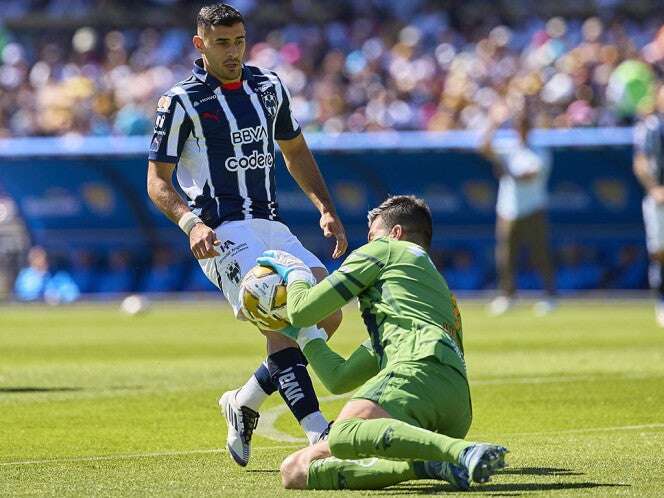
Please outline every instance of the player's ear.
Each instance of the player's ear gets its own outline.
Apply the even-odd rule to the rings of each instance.
[[[204,41],[202,37],[200,35],[196,34],[197,35],[194,35],[192,40],[193,44],[197,50],[201,53],[203,53],[204,49]]]
[[[403,227],[399,224],[395,224],[390,231],[389,236],[397,240],[401,240],[404,236],[404,232]]]

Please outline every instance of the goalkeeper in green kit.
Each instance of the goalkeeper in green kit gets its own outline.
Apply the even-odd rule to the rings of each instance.
[[[472,409],[463,354],[461,319],[455,300],[427,253],[432,237],[431,213],[424,201],[412,196],[393,196],[369,213],[369,243],[354,251],[337,270],[317,285],[307,267],[296,258],[282,251],[267,251],[257,262],[275,269],[287,283],[289,319],[293,326],[281,331],[296,339],[310,364],[326,387],[334,394],[356,390],[331,427],[328,439],[303,449],[287,457],[281,465],[282,482],[287,489],[377,489],[413,479],[440,479],[451,483],[458,489],[468,489],[470,482],[487,482],[492,474],[505,465],[504,458],[507,449],[498,445],[474,443],[463,439],[471,425]],[[343,306],[356,295],[370,339],[345,360],[327,346],[325,331],[308,328]]]

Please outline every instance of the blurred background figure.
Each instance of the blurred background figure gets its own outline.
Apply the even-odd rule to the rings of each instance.
[[[649,270],[649,278],[650,284],[657,294],[656,315],[656,322],[664,328],[664,85],[660,85],[656,101],[651,111],[637,126],[635,131],[634,158],[634,172],[646,191],[646,195],[643,201],[643,212],[648,252],[652,263]]]
[[[79,297],[80,293],[76,284],[68,273],[62,270],[51,273],[46,251],[42,247],[36,246],[29,250],[27,258],[28,265],[19,272],[15,284],[15,294],[17,299],[23,301],[33,301],[44,300],[52,304],[73,302]]]
[[[535,303],[535,313],[545,314],[553,310],[555,293],[554,272],[549,245],[549,230],[546,212],[547,202],[547,184],[551,167],[550,153],[546,150],[532,146],[528,138],[532,127],[529,107],[525,103],[513,116],[512,121],[517,133],[517,139],[494,146],[493,142],[494,134],[501,121],[499,116],[490,124],[481,141],[481,152],[492,164],[499,182],[496,210],[496,261],[500,293],[490,304],[490,312],[495,315],[503,314],[512,307],[516,291],[515,280],[516,263],[522,248],[527,248],[533,265],[542,275],[546,298]]]
[[[130,255],[127,251],[119,250],[112,250],[108,256],[106,266],[100,271],[96,291],[101,293],[112,294],[127,293],[134,290],[134,286],[137,276],[131,267],[131,259]]]

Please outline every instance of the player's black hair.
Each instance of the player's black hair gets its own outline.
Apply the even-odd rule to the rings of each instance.
[[[389,197],[377,207],[369,211],[368,216],[368,221],[370,226],[379,215],[382,221],[389,230],[396,225],[401,225],[406,233],[408,239],[421,245],[428,250],[431,244],[432,236],[432,217],[430,209],[424,200],[412,195],[397,195]]]
[[[233,7],[224,3],[220,3],[202,7],[197,16],[197,26],[208,30],[210,27],[220,25],[229,27],[234,25],[239,22],[244,24],[244,19],[241,13]]]

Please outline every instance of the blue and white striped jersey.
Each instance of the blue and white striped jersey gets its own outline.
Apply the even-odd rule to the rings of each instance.
[[[634,137],[634,152],[644,154],[647,160],[650,173],[659,185],[664,185],[664,116],[660,114],[652,114],[640,121],[635,128]]]
[[[234,89],[228,89],[204,69],[202,59],[195,62],[192,76],[174,86],[159,99],[156,120],[148,158],[151,160],[176,164],[176,175],[179,185],[189,199],[189,206],[208,226],[215,228],[224,221],[257,218],[279,220],[275,186],[275,141],[292,139],[301,133],[300,126],[292,114],[290,95],[278,76],[273,72],[247,65],[243,66],[241,85]]]

